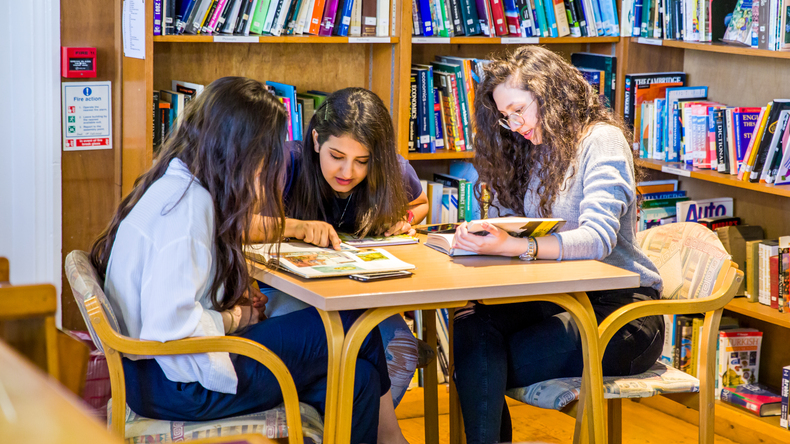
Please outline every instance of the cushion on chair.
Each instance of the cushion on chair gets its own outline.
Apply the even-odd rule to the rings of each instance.
[[[699,392],[699,380],[677,369],[668,366],[660,362],[656,362],[648,371],[637,375],[622,377],[604,377],[604,399],[652,397],[659,394]],[[578,399],[581,383],[581,377],[553,379],[533,384],[527,387],[512,389],[507,391],[507,396],[525,403],[542,408],[560,410],[570,403]]]
[[[151,419],[140,416],[127,407],[126,412],[126,440],[127,444],[146,443],[163,443],[180,442],[212,437],[251,433],[260,434],[272,439],[289,437],[286,422],[285,408],[283,404],[273,409],[258,413],[227,418],[212,421],[196,422],[172,421]],[[320,413],[310,405],[300,403],[300,408],[304,438],[312,440],[315,444],[321,444],[323,436],[323,422]],[[111,403],[108,403],[108,418],[112,418],[111,409]]]
[[[662,299],[695,299],[710,296],[720,270],[723,265],[730,257],[714,232],[700,224],[692,222],[683,222],[654,227],[638,233],[636,239],[637,243],[658,269],[663,281]]]
[[[65,261],[65,267],[66,275],[78,306],[85,321],[91,337],[96,347],[104,353],[103,347],[93,327],[84,302],[91,297],[96,297],[102,307],[111,326],[115,332],[121,333],[119,323],[105,294],[98,275],[90,260],[88,253],[83,251],[75,250],[68,254]]]

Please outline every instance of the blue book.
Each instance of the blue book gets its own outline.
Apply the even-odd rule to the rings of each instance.
[[[271,86],[274,90],[276,95],[290,99],[290,110],[292,118],[293,138],[296,142],[302,140],[302,120],[298,108],[298,103],[296,99],[296,90],[295,86],[270,81],[266,81],[266,85]]]
[[[198,0],[183,0],[181,4],[181,8],[179,12],[176,16],[176,34],[182,34],[187,25],[187,21],[197,1]]]
[[[781,400],[780,423],[780,427],[788,428],[788,408],[790,393],[790,366],[783,367],[781,385]]]
[[[354,0],[343,0],[343,4],[339,21],[336,25],[336,35],[345,37],[348,36],[349,27],[350,23]]]
[[[648,193],[640,195],[641,201],[672,199],[686,197],[686,190],[679,190],[677,191],[666,192]]]
[[[632,28],[632,37],[640,37],[641,35],[642,12],[643,0],[635,0],[633,6],[633,12],[634,10],[633,18],[634,22]]]
[[[444,137],[444,130],[442,126],[442,116],[443,116],[439,94],[438,88],[433,87],[434,118],[435,136],[435,148],[445,148]]]
[[[417,132],[416,136],[417,146],[417,152],[424,153],[431,153],[431,118],[433,115],[433,108],[429,106],[428,93],[427,70],[423,69],[418,69],[412,68],[411,72],[416,76],[417,82]],[[430,93],[431,99],[433,95]]]
[[[421,20],[421,24],[423,33],[423,36],[427,37],[434,36],[434,31],[432,23],[432,19],[431,8],[429,0],[419,0],[418,3]]]
[[[543,3],[545,10],[547,24],[550,33],[550,37],[558,37],[557,23],[554,11],[554,5],[552,0],[544,0]]]
[[[681,121],[681,117],[679,111],[678,101],[682,99],[707,99],[708,90],[708,86],[698,86],[694,87],[674,87],[666,89],[667,129],[667,152],[665,158],[667,162],[680,162],[681,138],[682,134]]]
[[[604,34],[607,36],[615,36],[619,35],[619,27],[616,16],[615,6],[612,0],[600,0],[600,10],[604,26]]]

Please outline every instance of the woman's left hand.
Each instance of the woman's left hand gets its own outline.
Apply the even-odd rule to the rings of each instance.
[[[468,223],[465,222],[457,227],[454,239],[454,248],[458,248],[479,254],[511,256],[511,252],[514,248],[514,243],[518,242],[517,238],[511,236],[506,232],[487,222],[483,222],[482,228],[490,234],[482,236],[468,232]]]
[[[409,236],[413,236],[417,233],[408,222],[404,220],[400,220],[389,228],[384,234],[385,237],[401,234],[408,234]]]

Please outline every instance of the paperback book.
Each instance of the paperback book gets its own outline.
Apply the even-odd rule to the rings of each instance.
[[[250,260],[276,267],[307,279],[343,276],[376,272],[397,271],[414,269],[415,265],[404,262],[385,250],[377,248],[362,248],[358,249],[342,243],[340,251],[316,246],[304,243],[281,243],[279,253],[269,244],[251,244],[245,246],[245,253]]]
[[[729,404],[738,406],[752,413],[761,417],[770,416],[778,416],[781,412],[781,396],[774,393],[762,384],[746,384],[735,387],[723,387],[721,394],[721,401]]]
[[[469,222],[467,227],[469,232],[481,235],[489,234],[483,229],[482,224],[486,222],[506,231],[513,236],[522,237],[526,237],[531,236],[536,237],[549,235],[557,231],[565,224],[565,220],[561,219],[551,219],[516,217],[503,217],[481,220],[476,220]],[[433,233],[429,233],[425,245],[450,256],[476,255],[476,253],[453,247],[454,232],[437,232]]]

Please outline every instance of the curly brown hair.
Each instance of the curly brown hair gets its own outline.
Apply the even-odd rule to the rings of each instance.
[[[542,47],[529,45],[520,47],[512,53],[494,57],[484,69],[484,77],[477,89],[475,103],[475,123],[476,127],[474,164],[479,174],[476,190],[477,200],[481,199],[480,184],[486,182],[498,200],[498,210],[503,207],[524,215],[524,197],[533,176],[537,178],[537,193],[540,197],[538,208],[541,217],[551,217],[553,203],[564,186],[566,175],[571,168],[569,177],[573,176],[577,154],[583,139],[594,124],[604,123],[618,127],[629,141],[631,135],[622,120],[608,109],[579,71],[560,56]],[[534,96],[537,107],[537,117],[542,139],[540,144],[536,145],[517,134],[500,126],[497,121],[501,116],[493,97],[494,88],[503,84],[528,91]]]

